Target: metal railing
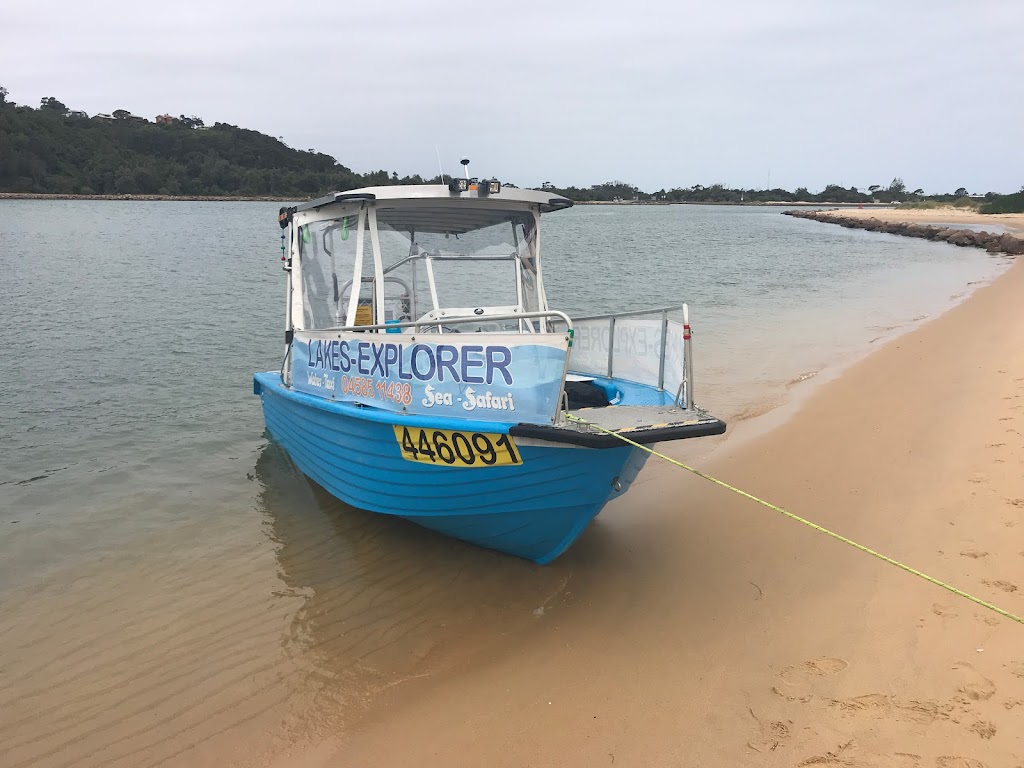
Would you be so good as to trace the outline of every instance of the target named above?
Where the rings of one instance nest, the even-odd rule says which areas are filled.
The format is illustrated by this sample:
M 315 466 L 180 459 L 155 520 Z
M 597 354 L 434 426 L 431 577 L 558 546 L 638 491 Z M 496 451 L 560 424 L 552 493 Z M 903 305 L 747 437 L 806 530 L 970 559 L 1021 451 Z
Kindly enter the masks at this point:
M 552 318 L 566 322 L 567 332 L 573 330 L 573 320 L 563 312 L 555 310 L 546 311 L 516 312 L 494 315 L 479 315 L 455 316 L 432 319 L 368 325 L 343 326 L 319 329 L 311 329 L 302 332 L 316 333 L 345 332 L 355 332 L 413 328 L 418 331 L 420 327 L 437 327 L 441 324 L 448 325 L 453 325 L 477 322 L 485 322 L 509 320 L 522 320 Z M 517 331 L 508 331 L 508 333 L 520 333 Z
M 669 313 L 682 311 L 684 315 L 684 323 L 687 322 L 687 305 L 681 305 L 615 313 L 609 313 L 576 317 L 575 322 L 579 323 L 601 321 L 607 321 L 609 334 L 608 350 L 605 374 L 608 378 L 613 378 L 615 370 L 615 335 L 617 321 L 622 319 L 660 314 L 661 318 L 661 347 L 659 353 L 659 365 L 657 386 L 658 390 L 664 390 L 665 376 L 666 347 L 668 339 L 668 327 Z M 684 366 L 684 383 L 690 378 L 690 371 L 688 361 Z M 689 344 L 687 341 L 684 353 L 689 361 Z M 692 385 L 687 385 L 686 392 L 692 391 Z M 677 403 L 682 393 L 682 388 L 677 394 Z

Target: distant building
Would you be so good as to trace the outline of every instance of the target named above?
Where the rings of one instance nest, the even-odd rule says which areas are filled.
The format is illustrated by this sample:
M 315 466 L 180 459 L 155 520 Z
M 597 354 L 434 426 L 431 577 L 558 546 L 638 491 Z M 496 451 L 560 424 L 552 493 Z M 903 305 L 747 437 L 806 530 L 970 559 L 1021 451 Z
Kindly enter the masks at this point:
M 98 113 L 91 118 L 97 120 L 113 121 L 117 119 L 113 115 L 104 113 Z
M 68 117 L 77 118 L 87 118 L 89 117 L 87 113 L 83 111 L 79 110 L 70 110 L 67 114 Z
M 162 114 L 164 115 L 158 115 L 155 119 L 155 123 L 160 124 L 168 125 L 178 122 L 178 118 L 168 114 Z

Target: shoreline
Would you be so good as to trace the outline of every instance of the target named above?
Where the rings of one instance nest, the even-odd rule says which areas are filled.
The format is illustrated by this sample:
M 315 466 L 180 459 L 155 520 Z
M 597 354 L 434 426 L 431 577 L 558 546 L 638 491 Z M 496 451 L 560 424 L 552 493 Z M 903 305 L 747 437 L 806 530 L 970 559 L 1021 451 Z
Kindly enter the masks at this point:
M 1015 234 L 1018 227 L 1024 232 L 1024 214 L 997 214 L 1001 219 L 979 221 L 967 213 L 958 215 L 918 216 L 915 221 L 905 221 L 904 210 L 886 217 L 869 216 L 863 212 L 857 216 L 834 210 L 786 210 L 783 215 L 824 223 L 837 225 L 850 229 L 863 229 L 869 231 L 944 242 L 961 247 L 983 248 L 990 253 L 1003 253 L 1011 256 L 1024 255 L 1024 236 Z M 996 232 L 975 229 L 973 225 L 979 223 L 995 226 L 1006 231 Z
M 907 218 L 929 218 L 915 214 L 937 214 L 948 211 L 963 213 L 963 209 L 905 209 L 890 203 L 864 203 L 793 201 L 718 202 L 710 201 L 643 201 L 621 200 L 617 201 L 574 201 L 574 205 L 699 205 L 737 207 L 756 207 L 837 208 L 855 215 L 858 210 L 876 212 L 885 216 L 887 211 L 900 211 L 912 215 Z M 0 200 L 58 200 L 172 202 L 273 202 L 289 204 L 313 198 L 297 198 L 265 195 L 261 196 L 231 195 L 216 196 L 141 194 L 95 194 L 0 192 Z M 969 211 L 963 215 L 973 215 L 975 224 L 1003 217 L 1024 216 L 1024 214 L 980 214 Z M 1020 228 L 1024 232 L 1024 223 Z
M 50 193 L 24 193 L 0 192 L 0 201 L 7 200 L 78 200 L 164 202 L 272 202 L 289 203 L 297 201 L 291 198 L 275 196 L 215 196 L 159 195 L 128 194 L 122 195 L 113 194 L 109 195 L 89 195 Z
M 634 493 L 614 503 L 568 554 L 551 566 L 571 579 L 572 593 L 550 608 L 530 635 L 436 679 L 415 680 L 384 694 L 354 734 L 325 741 L 298 762 L 287 758 L 276 765 L 393 764 L 429 756 L 444 765 L 518 765 L 536 761 L 597 763 L 614 755 L 630 764 L 794 765 L 828 761 L 829 754 L 866 765 L 1012 765 L 1024 742 L 1013 722 L 1024 695 L 1024 654 L 1019 654 L 1018 627 L 953 596 L 652 460 Z M 1016 612 L 1024 611 L 1016 526 L 1024 522 L 1024 488 L 1017 470 L 1024 455 L 1024 330 L 1013 322 L 1018 292 L 1024 288 L 1024 266 L 1014 262 L 1006 272 L 945 313 L 890 341 L 808 395 L 791 417 L 759 436 L 722 446 L 709 468 L 727 480 Z M 949 349 L 957 350 L 958 366 L 948 366 Z
M 846 217 L 862 219 L 877 218 L 886 222 L 940 223 L 966 225 L 991 224 L 1002 226 L 1012 231 L 1024 232 L 1024 213 L 998 214 L 982 214 L 975 211 L 950 206 L 941 208 L 917 208 L 891 207 L 883 209 L 863 210 L 855 208 L 842 210 L 841 214 Z

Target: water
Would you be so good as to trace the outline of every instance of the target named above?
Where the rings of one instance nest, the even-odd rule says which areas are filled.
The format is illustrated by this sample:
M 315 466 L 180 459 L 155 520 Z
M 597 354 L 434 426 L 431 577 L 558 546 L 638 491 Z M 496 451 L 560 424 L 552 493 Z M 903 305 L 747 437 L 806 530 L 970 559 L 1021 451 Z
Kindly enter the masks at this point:
M 258 400 L 251 395 L 251 373 L 280 365 L 283 289 L 274 203 L 0 202 L 0 251 L 4 264 L 0 359 L 0 629 L 5 661 L 0 667 L 0 765 L 151 765 L 192 761 L 197 753 L 270 716 L 264 735 L 231 754 L 264 754 L 341 729 L 381 689 L 445 668 L 524 628 L 553 600 L 572 600 L 571 580 L 598 563 L 603 527 L 589 534 L 585 555 L 540 568 L 429 534 L 419 528 L 348 508 L 308 484 L 264 435 Z M 582 206 L 547 217 L 543 238 L 547 290 L 552 307 L 584 314 L 690 302 L 695 326 L 698 402 L 728 419 L 756 415 L 786 401 L 793 383 L 862 355 L 875 342 L 936 313 L 1000 270 L 1005 262 L 979 251 L 790 219 L 774 209 L 683 206 Z

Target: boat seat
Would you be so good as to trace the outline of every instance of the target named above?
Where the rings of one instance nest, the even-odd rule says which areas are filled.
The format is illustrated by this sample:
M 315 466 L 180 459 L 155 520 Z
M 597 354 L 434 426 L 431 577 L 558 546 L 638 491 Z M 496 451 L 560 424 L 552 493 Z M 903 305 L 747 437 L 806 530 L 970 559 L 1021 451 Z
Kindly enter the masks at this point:
M 569 409 L 605 407 L 611 403 L 605 389 L 594 384 L 594 378 L 570 374 L 566 374 L 564 389 L 568 402 Z

